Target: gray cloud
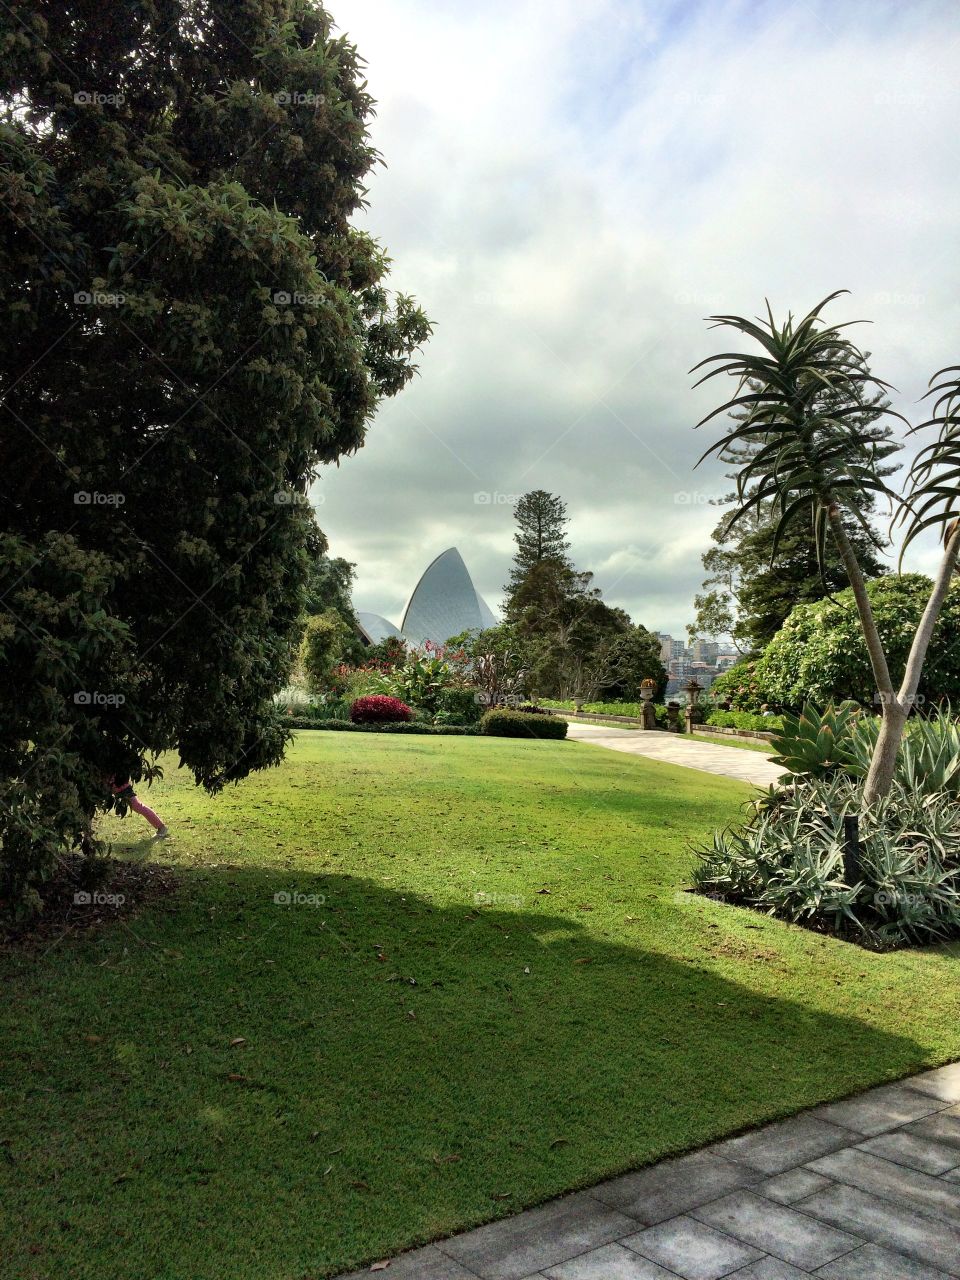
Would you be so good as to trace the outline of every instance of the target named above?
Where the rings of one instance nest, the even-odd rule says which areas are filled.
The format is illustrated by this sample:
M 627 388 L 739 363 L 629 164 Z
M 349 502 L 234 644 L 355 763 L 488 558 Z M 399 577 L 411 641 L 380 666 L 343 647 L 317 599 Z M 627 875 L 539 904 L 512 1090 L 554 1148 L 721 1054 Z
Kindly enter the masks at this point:
M 594 570 L 607 598 L 647 625 L 681 633 L 701 577 L 699 558 L 718 513 L 705 500 L 727 489 L 719 465 L 692 466 L 714 436 L 690 428 L 720 397 L 721 388 L 692 391 L 688 369 L 722 341 L 701 319 L 717 310 L 756 313 L 766 294 L 776 310 L 807 308 L 837 286 L 852 289 L 833 314 L 874 320 L 858 334 L 879 373 L 899 386 L 896 406 L 917 420 L 916 402 L 933 370 L 960 358 L 956 242 L 960 181 L 951 159 L 957 101 L 951 69 L 960 26 L 953 6 L 715 4 L 671 9 L 622 1 L 465 5 L 371 0 L 337 16 L 369 62 L 370 88 L 380 103 L 373 138 L 390 165 L 373 179 L 366 225 L 390 248 L 396 287 L 416 293 L 438 326 L 416 382 L 379 412 L 363 451 L 323 474 L 319 515 L 334 551 L 358 562 L 357 604 L 397 618 L 422 568 L 444 547 L 458 544 L 483 595 L 496 604 L 513 547 L 510 496 L 538 486 L 560 493 L 568 504 L 576 562 Z M 936 548 L 927 542 L 912 556 L 911 567 L 930 567 Z

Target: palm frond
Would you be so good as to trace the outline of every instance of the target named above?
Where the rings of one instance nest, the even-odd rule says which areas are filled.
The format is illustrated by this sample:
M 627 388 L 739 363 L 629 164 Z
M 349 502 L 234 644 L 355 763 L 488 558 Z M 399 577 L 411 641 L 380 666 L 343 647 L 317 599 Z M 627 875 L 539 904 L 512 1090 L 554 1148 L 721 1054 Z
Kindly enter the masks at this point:
M 721 415 L 730 415 L 728 430 L 707 448 L 697 463 L 737 447 L 749 453 L 737 475 L 737 508 L 731 515 L 731 525 L 763 502 L 773 502 L 780 515 L 773 542 L 774 552 L 788 526 L 806 510 L 810 513 L 821 564 L 827 527 L 826 510 L 838 498 L 864 524 L 861 508 L 875 495 L 894 497 L 883 478 L 891 470 L 880 465 L 897 446 L 881 440 L 876 430 L 864 429 L 885 415 L 900 418 L 887 404 L 866 399 L 874 393 L 879 401 L 890 386 L 870 373 L 865 356 L 843 331 L 858 320 L 830 325 L 821 318 L 823 309 L 846 290 L 832 292 L 797 322 L 790 313 L 779 325 L 767 301 L 767 317 L 752 320 L 736 315 L 709 316 L 712 326 L 728 328 L 754 341 L 762 351 L 724 351 L 699 362 L 690 373 L 701 373 L 694 386 L 700 386 L 719 375 L 736 379 L 736 391 L 697 423 L 699 428 Z

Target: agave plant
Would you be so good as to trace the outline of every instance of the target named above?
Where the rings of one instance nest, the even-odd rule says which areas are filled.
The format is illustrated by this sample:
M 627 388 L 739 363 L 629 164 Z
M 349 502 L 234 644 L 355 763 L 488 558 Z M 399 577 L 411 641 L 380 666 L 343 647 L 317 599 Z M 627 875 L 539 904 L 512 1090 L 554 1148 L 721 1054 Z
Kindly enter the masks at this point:
M 945 792 L 923 794 L 909 791 L 896 781 L 889 795 L 861 817 L 859 870 L 855 884 L 845 880 L 843 819 L 860 808 L 859 782 L 840 773 L 831 778 L 805 778 L 780 796 L 776 810 L 763 805 L 742 829 L 715 834 L 711 847 L 700 850 L 695 882 L 700 890 L 799 923 L 835 932 L 874 946 L 907 945 L 960 937 L 960 805 L 955 796 Z
M 864 801 L 869 806 L 891 791 L 900 741 L 914 700 L 932 632 L 960 554 L 960 365 L 935 374 L 929 394 L 936 397 L 932 416 L 922 427 L 939 427 L 938 439 L 922 448 L 911 470 L 909 495 L 902 499 L 886 485 L 884 461 L 892 448 L 879 432 L 862 429 L 867 394 L 890 387 L 867 371 L 865 356 L 845 334 L 846 325 L 824 325 L 821 310 L 844 290 L 831 294 L 797 323 L 791 315 L 779 325 L 767 305 L 767 319 L 754 322 L 736 315 L 714 315 L 713 322 L 755 340 L 761 351 L 717 353 L 694 367 L 707 369 L 696 385 L 720 375 L 736 378 L 737 392 L 697 424 L 736 410 L 728 431 L 705 452 L 735 459 L 748 449 L 737 476 L 737 504 L 730 518 L 731 525 L 765 503 L 779 513 L 773 555 L 788 524 L 805 514 L 810 519 L 820 561 L 828 528 L 835 541 L 851 584 L 884 715 L 864 787 Z M 863 573 L 842 522 L 845 510 L 867 527 L 864 504 L 877 495 L 889 498 L 907 528 L 904 547 L 925 528 L 942 528 L 945 552 L 925 611 L 917 629 L 900 688 L 895 689 L 866 591 Z M 876 421 L 885 414 L 905 420 L 885 405 L 875 405 L 868 414 Z
M 808 702 L 799 715 L 783 714 L 783 730 L 771 739 L 776 753 L 773 761 L 798 776 L 827 777 L 839 772 L 853 773 L 858 771 L 858 757 L 854 741 L 856 724 L 861 715 L 861 709 L 856 702 L 845 701 L 837 705 L 830 703 L 820 712 Z
M 947 791 L 960 796 L 960 728 L 948 706 L 925 718 L 915 717 L 909 721 L 899 749 L 895 777 L 906 790 L 919 794 Z M 862 717 L 856 724 L 847 746 L 852 758 L 848 772 L 865 774 L 875 750 L 881 727 L 880 722 L 870 717 Z

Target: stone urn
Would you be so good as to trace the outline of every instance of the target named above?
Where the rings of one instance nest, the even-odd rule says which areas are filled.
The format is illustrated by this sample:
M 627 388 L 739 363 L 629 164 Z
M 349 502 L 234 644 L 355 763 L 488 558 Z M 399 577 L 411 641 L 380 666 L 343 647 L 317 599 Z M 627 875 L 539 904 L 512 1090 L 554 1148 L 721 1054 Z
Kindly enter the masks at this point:
M 656 715 L 653 701 L 656 685 L 655 681 L 646 677 L 640 684 L 640 695 L 642 702 L 641 710 L 642 726 L 645 730 L 656 730 Z
M 692 677 L 689 682 L 684 688 L 687 698 L 685 715 L 686 723 L 686 732 L 691 734 L 694 725 L 702 724 L 704 719 L 703 710 L 698 697 L 702 691 L 702 686 Z

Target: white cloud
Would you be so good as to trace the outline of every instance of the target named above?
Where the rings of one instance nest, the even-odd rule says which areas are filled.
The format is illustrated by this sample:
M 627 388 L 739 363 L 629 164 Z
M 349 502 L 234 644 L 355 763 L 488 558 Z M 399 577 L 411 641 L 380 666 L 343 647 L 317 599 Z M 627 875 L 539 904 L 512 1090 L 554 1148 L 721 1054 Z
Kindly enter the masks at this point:
M 717 310 L 756 313 L 767 294 L 776 309 L 804 309 L 838 286 L 852 289 L 833 314 L 874 319 L 859 335 L 878 372 L 901 388 L 896 406 L 917 418 L 916 400 L 933 370 L 960 359 L 956 237 L 960 181 L 953 158 L 957 95 L 952 73 L 960 26 L 953 5 L 680 5 L 532 0 L 469 7 L 449 0 L 369 0 L 334 11 L 369 63 L 370 88 L 380 105 L 372 136 L 390 166 L 372 178 L 368 223 L 394 258 L 394 284 L 419 296 L 438 328 L 421 361 L 422 376 L 378 414 L 363 452 L 324 474 L 321 520 L 335 551 L 359 563 L 357 604 L 396 616 L 423 567 L 447 545 L 459 545 L 481 591 L 495 603 L 507 572 L 513 530 L 509 504 L 474 502 L 477 491 L 511 494 L 540 486 L 562 494 L 570 510 L 573 551 L 610 598 L 649 626 L 682 633 L 701 574 L 698 562 L 716 515 L 702 500 L 726 488 L 717 464 L 691 469 L 713 436 L 690 428 L 721 397 L 719 385 L 692 392 L 688 368 L 719 347 L 701 317 Z M 910 563 L 927 568 L 935 552 L 927 544 Z

